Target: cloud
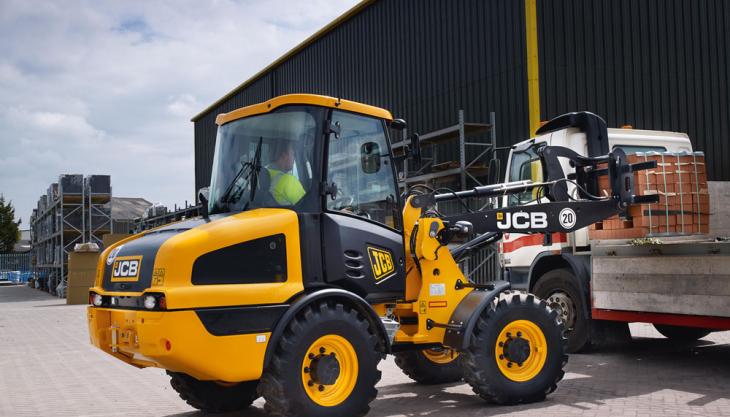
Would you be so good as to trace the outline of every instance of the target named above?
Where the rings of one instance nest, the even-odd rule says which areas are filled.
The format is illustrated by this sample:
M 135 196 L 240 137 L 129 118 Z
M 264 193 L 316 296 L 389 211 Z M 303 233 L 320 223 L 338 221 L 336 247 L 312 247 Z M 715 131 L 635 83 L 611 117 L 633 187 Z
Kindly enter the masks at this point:
M 199 110 L 201 106 L 196 99 L 192 94 L 184 93 L 186 94 L 181 94 L 172 98 L 171 102 L 167 106 L 168 111 L 173 115 L 185 117 L 190 115 Z
M 16 215 L 27 221 L 38 198 L 62 173 L 111 174 L 114 195 L 142 197 L 171 206 L 194 198 L 193 125 L 188 121 L 191 117 L 352 6 L 358 0 L 315 0 L 304 2 L 295 0 L 247 1 L 220 0 L 200 1 L 123 2 L 80 0 L 61 2 L 49 0 L 3 0 L 0 4 L 0 100 L 0 191 L 16 205 Z

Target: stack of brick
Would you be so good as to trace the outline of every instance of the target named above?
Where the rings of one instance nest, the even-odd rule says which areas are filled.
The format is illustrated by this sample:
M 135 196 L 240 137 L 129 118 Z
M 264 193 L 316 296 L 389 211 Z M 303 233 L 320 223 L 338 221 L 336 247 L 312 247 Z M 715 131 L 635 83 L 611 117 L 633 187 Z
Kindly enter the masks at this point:
M 632 163 L 656 161 L 658 166 L 654 169 L 644 170 L 634 173 L 634 187 L 636 195 L 658 195 L 660 202 L 653 204 L 636 204 L 629 208 L 626 218 L 615 216 L 593 225 L 589 229 L 590 239 L 630 239 L 643 237 L 702 234 L 709 234 L 709 196 L 704 154 L 700 152 L 690 153 L 648 152 L 629 155 L 627 160 Z M 599 189 L 602 195 L 611 195 L 608 176 L 600 176 L 599 181 Z

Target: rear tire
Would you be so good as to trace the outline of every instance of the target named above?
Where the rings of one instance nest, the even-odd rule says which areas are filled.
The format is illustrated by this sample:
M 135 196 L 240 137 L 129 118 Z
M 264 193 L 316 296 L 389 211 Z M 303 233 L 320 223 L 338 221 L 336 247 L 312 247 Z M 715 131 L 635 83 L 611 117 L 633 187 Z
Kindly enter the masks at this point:
M 294 416 L 309 417 L 361 416 L 369 412 L 369 403 L 378 395 L 374 385 L 380 380 L 381 372 L 376 368 L 381 358 L 381 342 L 368 322 L 354 310 L 340 303 L 323 302 L 307 307 L 288 324 L 261 379 L 259 391 L 266 401 L 265 408 L 270 415 L 284 417 Z
M 170 383 L 172 387 L 179 395 L 184 400 L 191 406 L 200 410 L 211 413 L 221 413 L 241 410 L 247 408 L 258 398 L 257 389 L 258 381 L 244 382 L 228 385 L 223 385 L 213 381 L 201 381 L 183 373 L 177 373 L 168 371 L 167 373 L 171 378 Z
M 564 352 L 565 341 L 562 325 L 557 321 L 557 312 L 549 309 L 544 301 L 537 299 L 533 294 L 502 292 L 486 309 L 479 318 L 467 348 L 462 354 L 463 375 L 476 394 L 488 402 L 500 404 L 513 404 L 540 401 L 556 389 L 557 384 L 564 376 L 563 368 L 567 362 L 567 356 Z
M 568 339 L 566 349 L 569 354 L 581 351 L 589 347 L 590 343 L 590 320 L 585 313 L 585 304 L 586 300 L 581 291 L 576 277 L 570 269 L 560 268 L 548 272 L 541 276 L 533 287 L 533 293 L 538 297 L 546 301 L 549 307 L 556 311 L 565 328 L 565 335 Z
M 427 350 L 414 350 L 396 353 L 394 356 L 396 365 L 409 377 L 418 383 L 427 385 L 457 382 L 462 379 L 462 370 L 460 364 L 460 355 L 450 349 L 431 349 Z
M 668 325 L 654 324 L 656 330 L 668 339 L 683 342 L 692 342 L 703 338 L 710 334 L 712 330 L 701 328 Z

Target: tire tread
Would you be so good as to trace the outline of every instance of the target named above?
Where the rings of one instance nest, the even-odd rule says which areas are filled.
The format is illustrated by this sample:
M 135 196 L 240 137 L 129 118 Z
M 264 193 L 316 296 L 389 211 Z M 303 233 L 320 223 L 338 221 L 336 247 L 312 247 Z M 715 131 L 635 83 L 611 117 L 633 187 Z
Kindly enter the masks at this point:
M 495 382 L 495 376 L 487 374 L 482 364 L 494 359 L 482 349 L 488 342 L 486 336 L 491 327 L 495 325 L 492 320 L 502 310 L 523 305 L 547 311 L 553 321 L 559 326 L 557 314 L 547 308 L 547 304 L 532 295 L 508 290 L 501 293 L 485 310 L 478 319 L 470 343 L 465 352 L 462 364 L 464 380 L 471 386 L 474 392 L 487 402 L 498 404 L 515 404 L 535 402 L 544 400 L 546 396 L 554 391 L 564 376 L 563 368 L 567 362 L 568 357 L 565 353 L 565 345 L 567 340 L 561 332 L 562 345 L 560 350 L 561 354 L 561 365 L 553 380 L 549 383 L 544 391 L 534 393 L 530 395 L 514 395 L 501 392 Z
M 380 350 L 381 342 L 368 322 L 353 309 L 340 303 L 327 303 L 326 301 L 308 306 L 304 311 L 298 314 L 287 327 L 280 340 L 268 368 L 263 374 L 259 387 L 259 394 L 265 398 L 265 412 L 274 417 L 290 417 L 299 415 L 301 411 L 297 409 L 296 405 L 287 394 L 282 378 L 293 369 L 298 369 L 299 365 L 292 363 L 292 359 L 287 354 L 287 347 L 296 346 L 298 338 L 302 336 L 307 323 L 316 323 L 322 321 L 323 316 L 331 312 L 340 317 L 346 317 L 351 324 L 365 330 L 368 337 L 368 344 L 375 351 Z M 377 391 L 374 385 L 381 379 L 381 372 L 377 369 L 375 381 L 372 385 L 367 387 L 364 396 L 366 400 L 361 408 L 353 413 L 352 417 L 362 417 L 370 411 L 369 403 L 377 397 Z M 377 364 L 381 357 L 381 352 L 375 355 Z

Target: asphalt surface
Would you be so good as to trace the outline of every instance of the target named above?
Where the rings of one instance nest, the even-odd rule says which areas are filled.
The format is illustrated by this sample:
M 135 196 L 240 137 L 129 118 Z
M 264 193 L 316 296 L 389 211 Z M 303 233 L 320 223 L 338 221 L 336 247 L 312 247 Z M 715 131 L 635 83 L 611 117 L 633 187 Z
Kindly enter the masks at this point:
M 470 387 L 464 383 L 421 387 L 405 377 L 390 358 L 380 364 L 383 374 L 377 399 L 372 403 L 371 417 L 422 416 L 604 416 L 730 416 L 730 332 L 714 333 L 701 341 L 690 345 L 676 345 L 663 338 L 648 325 L 636 324 L 631 327 L 634 338 L 632 342 L 595 353 L 571 355 L 565 379 L 546 401 L 522 406 L 502 407 L 487 404 L 471 393 Z M 0 416 L 155 416 L 196 417 L 206 415 L 191 408 L 170 388 L 167 376 L 159 369 L 140 370 L 125 364 L 89 345 L 84 306 L 67 306 L 64 301 L 28 287 L 0 287 Z M 259 399 L 249 411 L 217 416 L 263 417 L 263 400 Z

